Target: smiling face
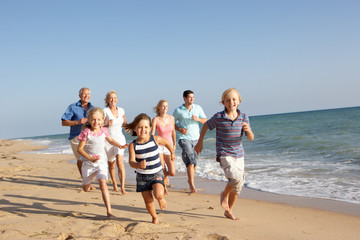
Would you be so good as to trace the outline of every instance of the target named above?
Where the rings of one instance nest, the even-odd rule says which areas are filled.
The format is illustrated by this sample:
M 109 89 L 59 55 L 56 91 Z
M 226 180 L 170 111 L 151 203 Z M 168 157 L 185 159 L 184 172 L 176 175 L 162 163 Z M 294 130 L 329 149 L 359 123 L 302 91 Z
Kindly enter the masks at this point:
M 90 98 L 90 90 L 86 88 L 85 88 L 81 90 L 79 94 L 79 97 L 83 105 L 84 104 L 85 104 L 89 102 Z
M 88 120 L 91 126 L 91 130 L 93 131 L 97 131 L 100 130 L 100 127 L 103 126 L 104 120 L 104 114 L 102 112 L 98 111 L 95 111 L 90 115 Z
M 160 114 L 166 114 L 166 113 L 168 109 L 168 102 L 164 102 L 159 106 L 159 110 Z
M 150 121 L 146 119 L 143 119 L 139 121 L 139 122 L 135 127 L 134 131 L 135 131 L 139 139 L 144 139 L 150 136 L 151 127 L 150 122 Z
M 240 102 L 240 98 L 237 92 L 233 91 L 229 91 L 224 97 L 222 102 L 228 112 L 231 111 L 236 111 Z
M 108 98 L 107 101 L 107 102 L 110 107 L 112 106 L 116 106 L 118 99 L 117 100 L 117 95 L 115 93 L 111 93 Z
M 185 106 L 189 106 L 193 104 L 194 102 L 194 94 L 191 93 L 186 96 L 188 97 L 184 97 Z

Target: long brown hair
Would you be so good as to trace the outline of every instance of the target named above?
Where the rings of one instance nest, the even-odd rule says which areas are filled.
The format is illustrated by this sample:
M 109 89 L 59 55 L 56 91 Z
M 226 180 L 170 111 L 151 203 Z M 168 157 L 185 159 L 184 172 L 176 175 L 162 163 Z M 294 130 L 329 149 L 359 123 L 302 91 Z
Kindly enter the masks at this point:
M 147 114 L 143 113 L 142 113 L 135 117 L 135 119 L 130 123 L 125 123 L 122 125 L 125 130 L 130 132 L 132 136 L 137 136 L 136 132 L 134 130 L 135 128 L 141 120 L 148 120 L 151 128 L 152 124 L 151 123 L 151 119 Z

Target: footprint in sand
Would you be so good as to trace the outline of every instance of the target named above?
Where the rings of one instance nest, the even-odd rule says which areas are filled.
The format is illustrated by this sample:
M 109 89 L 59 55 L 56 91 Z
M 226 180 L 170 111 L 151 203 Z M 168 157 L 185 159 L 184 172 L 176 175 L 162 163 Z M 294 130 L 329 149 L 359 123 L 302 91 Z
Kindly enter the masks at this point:
M 220 235 L 216 233 L 212 234 L 209 234 L 207 237 L 207 239 L 212 240 L 231 240 L 226 236 Z

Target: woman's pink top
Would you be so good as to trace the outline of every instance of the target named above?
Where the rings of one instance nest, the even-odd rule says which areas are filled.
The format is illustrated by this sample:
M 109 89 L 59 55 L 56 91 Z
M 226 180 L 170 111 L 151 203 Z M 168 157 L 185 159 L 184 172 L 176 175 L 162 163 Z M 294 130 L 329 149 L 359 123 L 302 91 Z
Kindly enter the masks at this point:
M 174 128 L 173 121 L 171 121 L 171 123 L 165 126 L 161 126 L 159 122 L 159 120 L 156 116 L 156 122 L 157 120 L 156 127 L 157 135 L 161 136 L 162 137 L 167 140 L 170 144 L 172 146 L 174 145 L 172 137 L 172 135 Z

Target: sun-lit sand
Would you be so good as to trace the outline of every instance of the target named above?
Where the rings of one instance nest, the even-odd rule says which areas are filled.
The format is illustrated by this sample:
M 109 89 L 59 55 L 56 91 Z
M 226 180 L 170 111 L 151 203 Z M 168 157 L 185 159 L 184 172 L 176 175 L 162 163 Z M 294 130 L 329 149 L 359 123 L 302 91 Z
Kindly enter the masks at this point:
M 98 186 L 96 190 L 86 193 L 81 190 L 81 181 L 75 165 L 70 162 L 72 155 L 56 155 L 20 153 L 42 148 L 23 141 L 0 140 L 0 152 L 1 156 L 0 169 L 0 239 L 144 239 L 276 239 L 333 240 L 347 239 L 351 240 L 359 239 L 360 233 L 360 217 L 310 208 L 290 206 L 285 204 L 272 203 L 264 201 L 239 198 L 233 212 L 239 220 L 235 221 L 225 218 L 219 202 L 219 195 L 207 194 L 200 190 L 195 194 L 189 194 L 186 190 L 169 188 L 169 193 L 166 197 L 167 207 L 163 210 L 156 204 L 160 224 L 152 224 L 150 216 L 146 210 L 140 193 L 136 193 L 134 183 L 129 183 L 126 187 L 127 194 L 123 195 L 111 191 L 113 186 L 109 183 L 113 213 L 117 217 L 108 219 Z

